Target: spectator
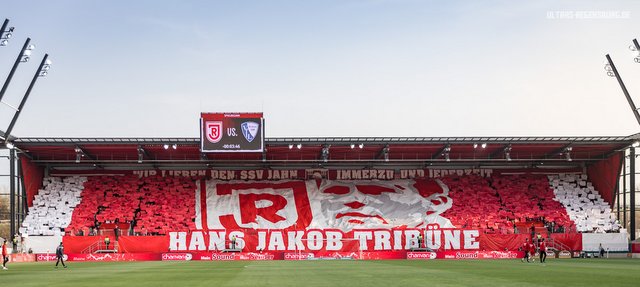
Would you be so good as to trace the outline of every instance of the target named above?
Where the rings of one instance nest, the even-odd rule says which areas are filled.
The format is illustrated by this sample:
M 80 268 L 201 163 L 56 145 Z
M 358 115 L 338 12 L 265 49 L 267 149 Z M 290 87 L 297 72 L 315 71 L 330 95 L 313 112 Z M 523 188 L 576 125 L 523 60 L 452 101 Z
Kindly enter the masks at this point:
M 12 245 L 12 253 L 16 253 L 18 248 L 18 236 L 20 235 L 16 234 L 15 234 L 13 239 L 12 240 L 13 244 Z

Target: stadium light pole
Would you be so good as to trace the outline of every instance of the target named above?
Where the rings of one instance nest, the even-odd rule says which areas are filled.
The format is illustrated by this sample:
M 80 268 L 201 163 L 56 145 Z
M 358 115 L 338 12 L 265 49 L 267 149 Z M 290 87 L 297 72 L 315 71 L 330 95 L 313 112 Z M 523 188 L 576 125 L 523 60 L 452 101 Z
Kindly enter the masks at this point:
M 15 125 L 16 122 L 20 114 L 23 109 L 26 102 L 38 78 L 46 76 L 51 66 L 51 62 L 48 58 L 48 54 L 45 54 L 36 73 L 35 74 L 25 94 L 22 99 L 22 100 L 9 125 L 5 132 L 5 144 L 8 142 L 10 134 Z
M 636 174 L 635 167 L 635 147 L 631 145 L 630 150 L 630 201 L 629 203 L 630 207 L 629 211 L 630 211 L 629 221 L 630 225 L 630 238 L 632 241 L 636 239 L 635 212 L 635 194 L 636 190 L 635 185 L 635 178 Z M 617 80 L 639 125 L 640 125 L 640 115 L 622 79 L 609 54 L 605 55 L 609 65 L 604 66 L 608 76 L 617 78 Z M 640 51 L 640 48 L 636 39 L 632 40 L 637 51 Z M 636 60 L 637 63 L 640 60 Z
M 21 62 L 26 62 L 29 60 L 31 52 L 35 47 L 34 45 L 30 45 L 31 38 L 27 38 L 23 47 L 21 50 L 19 55 L 14 63 L 14 64 L 4 83 L 2 88 L 0 91 L 0 101 L 1 101 L 15 72 L 18 66 Z
M 640 125 L 640 115 L 637 108 L 632 99 L 626 87 L 611 58 L 609 54 L 607 54 L 606 57 L 608 64 L 605 69 L 610 77 L 615 77 L 617 80 L 628 102 L 629 106 L 630 106 L 639 125 Z
M 635 47 L 635 51 L 639 54 L 634 58 L 634 60 L 636 63 L 640 63 L 640 45 L 637 39 L 633 39 L 633 46 L 631 47 Z
M 8 44 L 8 40 L 11 38 L 12 34 L 14 28 L 12 27 L 11 26 L 5 35 L 5 29 L 6 31 L 9 21 L 9 19 L 5 19 L 1 27 L 0 28 L 0 46 L 7 46 Z

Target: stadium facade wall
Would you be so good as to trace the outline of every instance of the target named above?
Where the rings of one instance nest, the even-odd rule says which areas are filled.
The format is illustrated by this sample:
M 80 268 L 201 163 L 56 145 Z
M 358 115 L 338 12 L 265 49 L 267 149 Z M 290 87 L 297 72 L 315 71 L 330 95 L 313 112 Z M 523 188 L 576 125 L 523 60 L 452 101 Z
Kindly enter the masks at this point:
M 23 245 L 24 243 L 24 250 L 28 250 L 31 249 L 33 253 L 50 253 L 55 251 L 59 243 L 63 241 L 63 236 L 29 236 L 24 238 Z
M 598 252 L 600 243 L 604 249 L 613 252 L 628 252 L 629 248 L 628 233 L 609 233 L 603 234 L 587 233 L 583 233 L 582 236 L 583 251 L 592 252 Z

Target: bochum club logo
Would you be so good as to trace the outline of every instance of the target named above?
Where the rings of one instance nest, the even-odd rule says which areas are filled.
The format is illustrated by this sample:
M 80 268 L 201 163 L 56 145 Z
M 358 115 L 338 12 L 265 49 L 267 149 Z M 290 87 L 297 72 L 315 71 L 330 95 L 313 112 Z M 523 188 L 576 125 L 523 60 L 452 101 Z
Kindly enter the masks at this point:
M 208 141 L 212 143 L 216 143 L 220 141 L 222 137 L 223 123 L 220 121 L 206 121 L 205 124 L 206 137 Z
M 259 124 L 254 122 L 245 122 L 241 124 L 241 129 L 243 134 L 245 138 L 248 142 L 252 142 L 255 138 L 258 132 L 259 126 Z

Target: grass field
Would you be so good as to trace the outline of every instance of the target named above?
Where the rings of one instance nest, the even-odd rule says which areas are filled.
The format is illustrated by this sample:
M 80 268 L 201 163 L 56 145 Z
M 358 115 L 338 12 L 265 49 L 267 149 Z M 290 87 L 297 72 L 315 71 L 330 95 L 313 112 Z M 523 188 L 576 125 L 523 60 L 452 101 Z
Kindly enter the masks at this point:
M 372 261 L 259 261 L 205 262 L 201 261 L 181 262 L 97 262 L 69 263 L 69 269 L 55 269 L 52 263 L 18 263 L 9 265 L 9 270 L 0 271 L 0 286 L 197 286 L 387 286 L 640 286 L 640 260 L 622 259 L 564 259 L 560 260 L 550 260 L 544 265 L 537 263 L 522 263 L 518 260 L 468 260 L 412 261 L 404 260 Z

